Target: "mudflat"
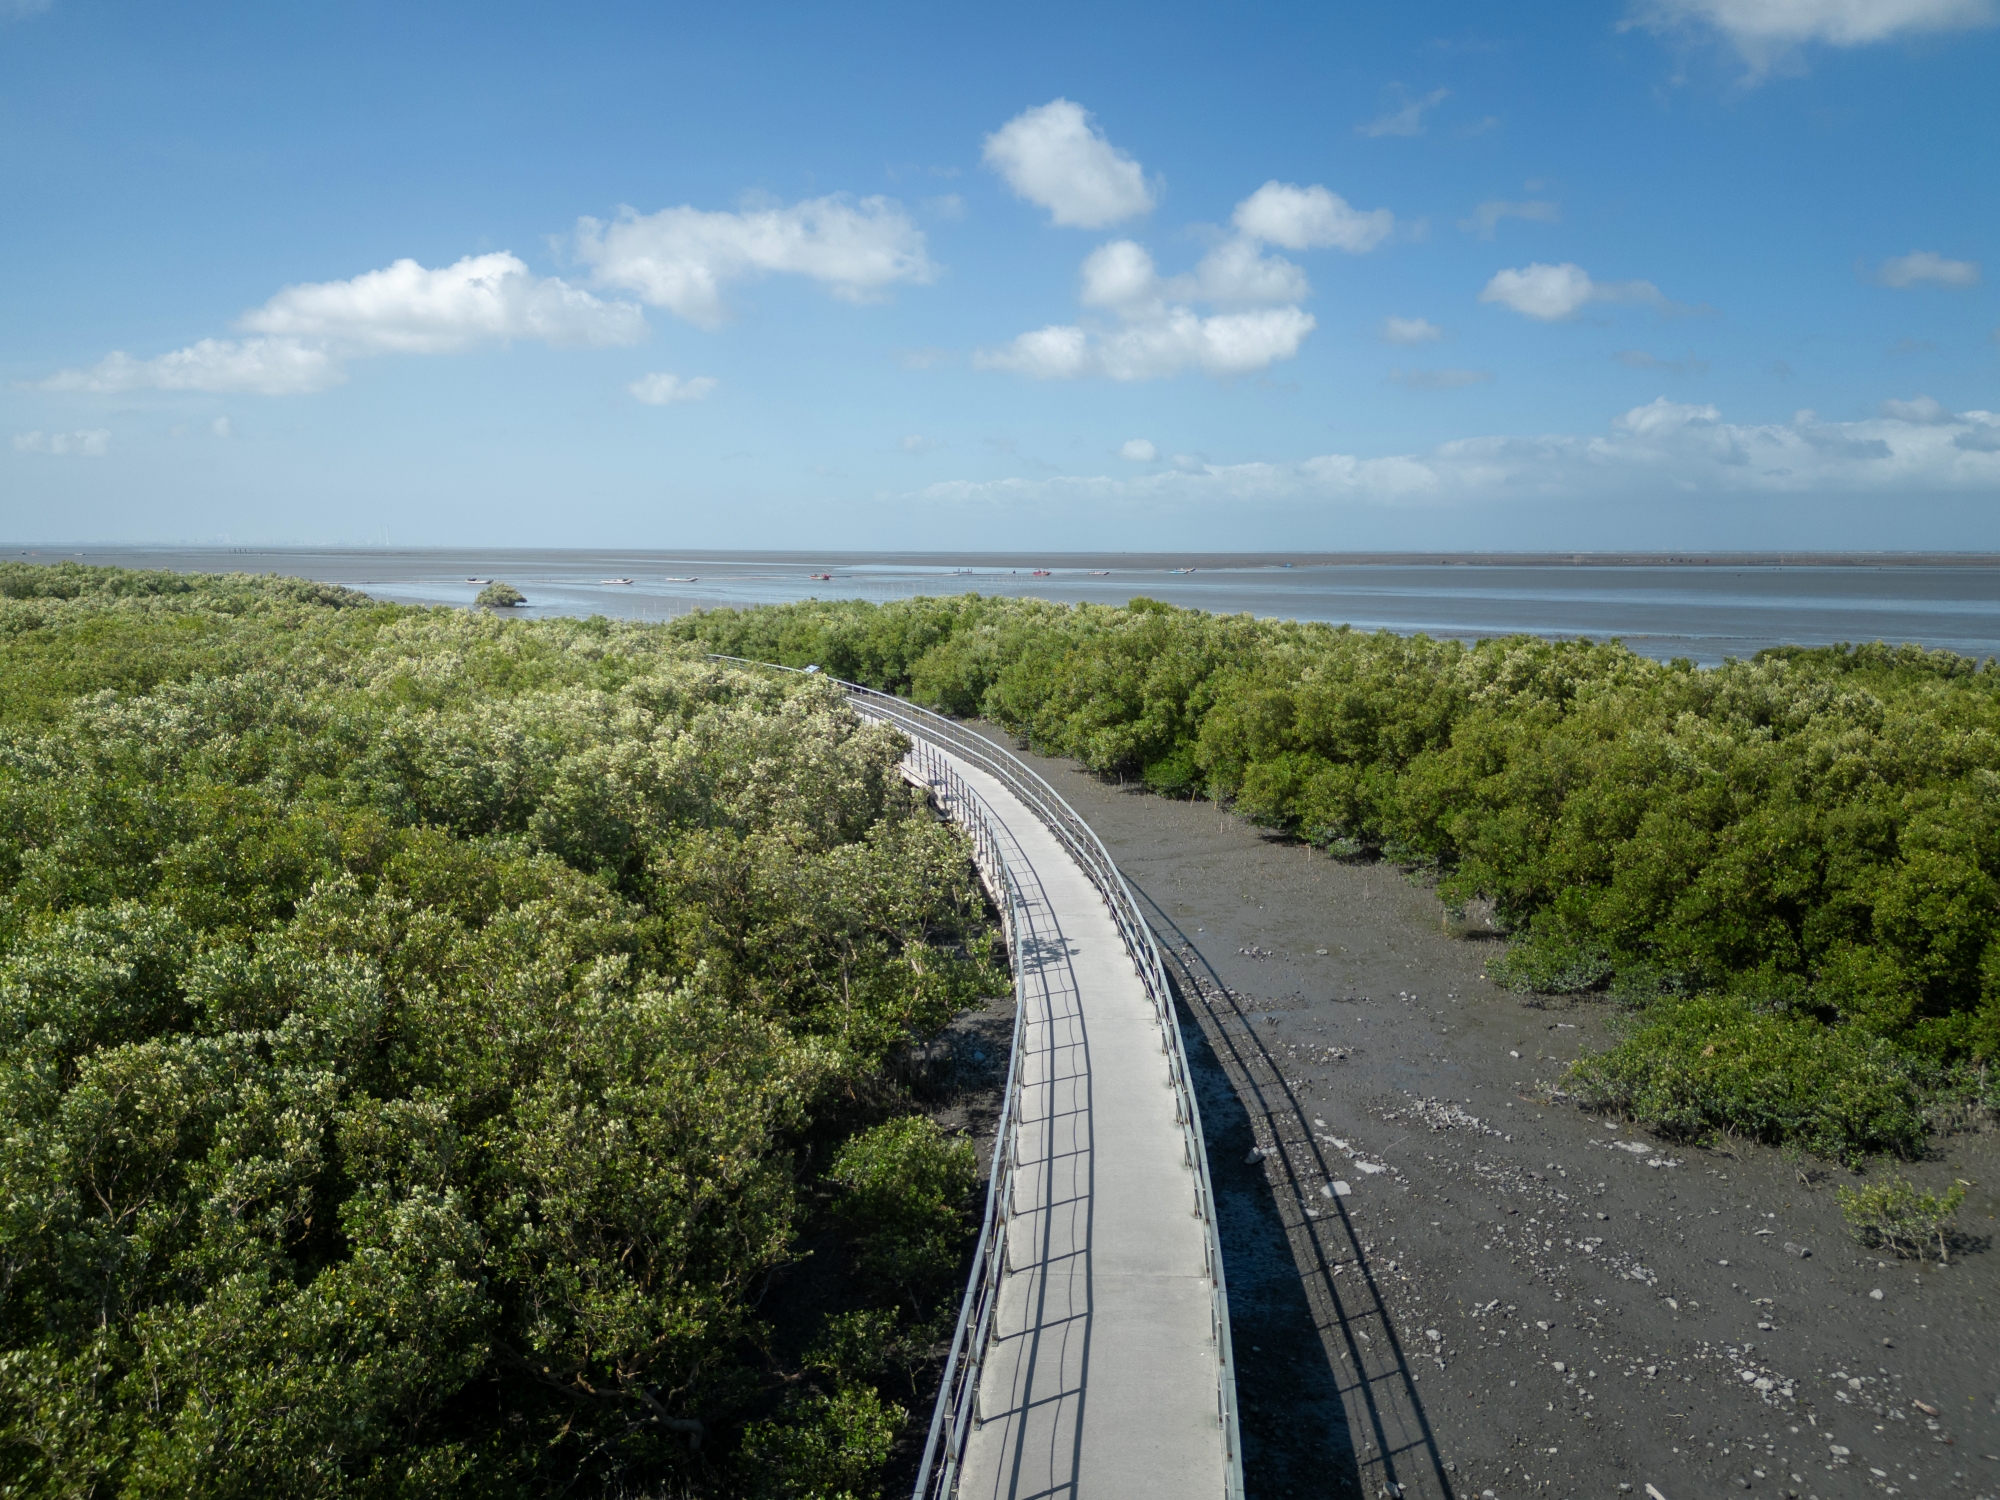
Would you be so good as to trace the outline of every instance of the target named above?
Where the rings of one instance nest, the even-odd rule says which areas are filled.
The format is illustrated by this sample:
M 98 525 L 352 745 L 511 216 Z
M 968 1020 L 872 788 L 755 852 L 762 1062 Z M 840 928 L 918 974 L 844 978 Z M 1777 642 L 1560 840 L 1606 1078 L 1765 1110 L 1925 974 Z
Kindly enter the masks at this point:
M 1631 1495 L 1677 1500 L 1743 1491 L 1825 1499 L 1876 1494 L 2000 1496 L 2000 1133 L 1974 1120 L 1935 1135 L 1927 1159 L 1898 1167 L 1924 1187 L 1971 1184 L 1959 1221 L 1972 1239 L 1943 1267 L 1865 1251 L 1848 1234 L 1832 1190 L 1857 1178 L 1835 1165 L 1741 1142 L 1690 1146 L 1576 1108 L 1559 1093 L 1565 1063 L 1612 1040 L 1613 1007 L 1520 997 L 1482 978 L 1499 940 L 1451 923 L 1433 893 L 1389 864 L 1349 864 L 1263 834 L 1210 804 L 1167 800 L 1015 747 L 1095 826 L 1148 910 L 1182 996 L 1182 1025 L 1199 1079 L 1229 1279 L 1249 1497 Z

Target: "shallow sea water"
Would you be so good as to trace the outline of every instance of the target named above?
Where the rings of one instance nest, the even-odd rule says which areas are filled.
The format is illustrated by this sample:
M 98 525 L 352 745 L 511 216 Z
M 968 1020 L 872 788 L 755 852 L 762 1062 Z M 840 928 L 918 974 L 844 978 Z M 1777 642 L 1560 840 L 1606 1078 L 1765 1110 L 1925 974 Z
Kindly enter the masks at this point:
M 1775 645 L 1873 641 L 1912 642 L 1980 658 L 2000 655 L 2000 563 L 1992 559 L 1912 562 L 1888 557 L 1799 564 L 1566 560 L 1355 561 L 1299 556 L 1169 558 L 1120 554 L 1039 559 L 1027 557 L 596 550 L 154 548 L 37 551 L 34 558 L 201 571 L 277 572 L 336 582 L 397 602 L 469 605 L 485 579 L 504 578 L 529 596 L 522 615 L 592 615 L 663 621 L 699 609 L 825 598 L 893 599 L 962 592 L 1121 604 L 1138 594 L 1209 611 L 1351 624 L 1354 628 L 1471 639 L 1516 633 L 1620 640 L 1644 655 L 1713 664 Z

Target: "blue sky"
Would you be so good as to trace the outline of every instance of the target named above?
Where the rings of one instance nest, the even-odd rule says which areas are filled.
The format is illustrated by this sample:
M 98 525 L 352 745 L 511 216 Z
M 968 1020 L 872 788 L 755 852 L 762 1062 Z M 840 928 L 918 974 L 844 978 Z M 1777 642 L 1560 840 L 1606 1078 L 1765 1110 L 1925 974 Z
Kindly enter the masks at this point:
M 220 6 L 0 0 L 0 166 L 8 208 L 0 328 L 0 518 L 7 540 L 770 547 L 2000 547 L 2000 95 L 2000 0 L 1624 0 L 1525 7 L 1096 7 Z

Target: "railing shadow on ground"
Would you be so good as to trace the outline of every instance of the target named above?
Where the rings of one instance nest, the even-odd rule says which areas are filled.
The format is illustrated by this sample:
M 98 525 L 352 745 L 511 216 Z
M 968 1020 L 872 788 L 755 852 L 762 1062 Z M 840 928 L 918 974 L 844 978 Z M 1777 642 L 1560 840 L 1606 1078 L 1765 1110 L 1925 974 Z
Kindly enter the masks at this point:
M 1445 1469 L 1382 1290 L 1343 1197 L 1323 1197 L 1321 1186 L 1336 1178 L 1305 1109 L 1232 990 L 1163 906 L 1126 877 L 1153 929 L 1182 1013 L 1192 1061 L 1203 1077 L 1201 1108 L 1211 1124 L 1212 1169 L 1228 1205 L 1218 1216 L 1240 1350 L 1268 1340 L 1282 1358 L 1291 1352 L 1298 1383 L 1283 1414 L 1248 1406 L 1244 1410 L 1246 1491 L 1331 1491 L 1344 1497 L 1451 1497 L 1457 1493 Z M 1327 1413 L 1317 1443 L 1307 1452 L 1295 1440 L 1300 1417 L 1316 1408 Z M 1317 1336 L 1318 1354 L 1302 1360 L 1300 1330 L 1310 1327 Z M 1238 1378 L 1250 1386 L 1249 1365 L 1239 1351 Z M 1244 1159 L 1254 1147 L 1265 1153 L 1255 1166 Z

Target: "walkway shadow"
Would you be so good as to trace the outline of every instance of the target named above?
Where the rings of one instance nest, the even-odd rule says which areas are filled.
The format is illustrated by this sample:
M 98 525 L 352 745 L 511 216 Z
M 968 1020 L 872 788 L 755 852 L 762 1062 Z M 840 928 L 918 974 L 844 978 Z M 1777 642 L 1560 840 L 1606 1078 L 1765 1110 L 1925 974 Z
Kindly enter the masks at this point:
M 1153 928 L 1176 996 L 1208 1144 L 1229 1293 L 1244 1440 L 1246 1496 L 1292 1495 L 1449 1500 L 1454 1495 L 1382 1292 L 1343 1199 L 1322 1196 L 1322 1186 L 1338 1175 L 1313 1133 L 1310 1119 L 1238 1001 L 1184 931 L 1128 874 L 1127 880 Z

